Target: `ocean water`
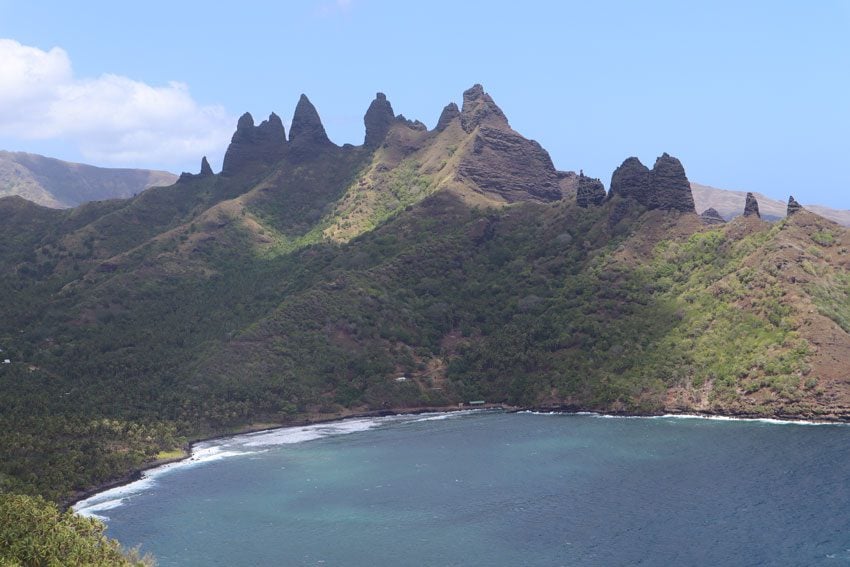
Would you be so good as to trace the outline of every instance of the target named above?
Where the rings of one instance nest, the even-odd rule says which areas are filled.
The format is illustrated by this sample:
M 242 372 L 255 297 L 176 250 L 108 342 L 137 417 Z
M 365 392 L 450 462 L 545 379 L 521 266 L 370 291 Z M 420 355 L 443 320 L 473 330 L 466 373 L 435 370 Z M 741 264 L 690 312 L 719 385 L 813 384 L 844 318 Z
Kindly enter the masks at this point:
M 393 565 L 518 565 L 754 565 L 850 565 L 850 426 L 684 418 L 608 418 L 600 416 L 481 411 L 354 420 L 247 435 L 198 445 L 193 460 L 155 470 L 139 483 L 98 495 L 77 505 L 79 511 L 105 518 L 110 536 L 154 554 L 160 566 L 181 565 Z

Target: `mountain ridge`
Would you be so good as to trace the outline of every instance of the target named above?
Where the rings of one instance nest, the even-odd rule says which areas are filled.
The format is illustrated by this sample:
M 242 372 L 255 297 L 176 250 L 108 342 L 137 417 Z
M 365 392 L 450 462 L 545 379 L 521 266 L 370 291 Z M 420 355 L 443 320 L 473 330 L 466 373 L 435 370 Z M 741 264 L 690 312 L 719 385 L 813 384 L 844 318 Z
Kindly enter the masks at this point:
M 0 199 L 0 293 L 11 299 L 0 327 L 0 344 L 11 364 L 0 366 L 0 426 L 13 433 L 0 440 L 0 487 L 61 498 L 119 477 L 189 440 L 257 423 L 285 423 L 323 416 L 414 407 L 443 407 L 478 399 L 524 407 L 554 407 L 635 413 L 695 411 L 738 415 L 850 420 L 850 392 L 839 363 L 850 353 L 849 231 L 804 209 L 773 224 L 751 215 L 707 226 L 697 213 L 683 164 L 664 153 L 652 170 L 626 159 L 635 174 L 621 177 L 607 195 L 601 181 L 555 169 L 545 149 L 518 134 L 484 88 L 477 84 L 463 93 L 463 106 L 448 104 L 434 130 L 392 113 L 391 103 L 379 92 L 364 116 L 365 144 L 337 146 L 328 140 L 316 108 L 302 97 L 288 138 L 276 114 L 256 127 L 249 113 L 240 118 L 221 173 L 189 174 L 174 186 L 153 188 L 125 201 L 92 202 L 69 210 L 50 210 L 19 199 Z M 33 470 L 54 471 L 43 478 L 30 475 Z
M 54 208 L 65 208 L 79 205 L 89 201 L 130 197 L 152 186 L 173 184 L 177 179 L 176 175 L 163 171 L 121 168 L 103 168 L 84 164 L 68 162 L 27 152 L 10 152 L 0 150 L 0 197 L 18 195 L 40 204 Z

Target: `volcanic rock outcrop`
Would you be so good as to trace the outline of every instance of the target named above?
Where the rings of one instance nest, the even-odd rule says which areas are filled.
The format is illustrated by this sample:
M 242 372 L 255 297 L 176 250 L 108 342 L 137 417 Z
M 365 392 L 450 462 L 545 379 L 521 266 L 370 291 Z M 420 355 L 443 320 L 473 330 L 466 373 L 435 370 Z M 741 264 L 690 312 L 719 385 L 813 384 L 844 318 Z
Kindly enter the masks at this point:
M 690 185 L 680 161 L 664 152 L 656 161 L 652 171 L 643 165 L 637 157 L 629 157 L 613 172 L 609 196 L 619 195 L 633 199 L 649 209 L 660 209 L 677 210 L 685 212 L 696 212 Z
M 461 125 L 467 133 L 477 130 L 471 149 L 463 156 L 458 169 L 459 176 L 473 182 L 485 193 L 493 193 L 508 202 L 528 200 L 555 201 L 561 198 L 558 175 L 548 153 L 535 141 L 526 139 L 511 129 L 502 111 L 480 85 L 476 85 L 464 92 L 464 101 L 461 113 Z
M 187 172 L 182 172 L 176 183 L 182 183 L 186 182 L 190 180 L 203 178 L 208 177 L 214 175 L 214 174 L 206 156 L 203 156 L 201 163 L 201 168 L 199 174 L 194 174 Z
M 587 177 L 582 172 L 578 177 L 576 191 L 576 201 L 579 206 L 586 208 L 591 205 L 599 205 L 603 203 L 606 197 L 606 193 L 603 184 L 599 179 Z
M 468 133 L 472 132 L 477 126 L 487 126 L 500 129 L 509 128 L 508 120 L 502 111 L 485 91 L 480 83 L 475 85 L 463 93 L 463 104 L 461 114 L 461 124 L 464 130 Z
M 384 93 L 378 92 L 375 99 L 371 103 L 364 117 L 365 131 L 364 146 L 371 148 L 377 147 L 382 143 L 393 123 L 395 119 L 393 110 L 391 105 Z
M 337 147 L 329 140 L 316 108 L 303 93 L 296 106 L 290 128 L 289 139 L 290 151 L 297 156 L 302 157 L 330 148 Z
M 238 172 L 252 162 L 259 162 L 265 165 L 272 165 L 283 157 L 286 145 L 285 131 L 281 120 L 275 113 L 271 113 L 268 119 L 264 121 L 258 126 L 254 126 L 254 120 L 250 113 L 246 112 L 240 118 L 237 124 L 237 129 L 233 136 L 224 158 L 221 175 L 229 176 Z
M 200 174 L 198 174 L 202 177 L 213 175 L 213 171 L 208 161 L 206 156 L 203 156 L 202 158 Z
M 745 205 L 743 215 L 744 217 L 755 216 L 759 219 L 761 217 L 757 200 L 751 191 L 746 194 L 746 198 Z
M 460 111 L 456 103 L 452 102 L 447 105 L 442 111 L 437 123 L 435 130 L 439 132 L 443 131 L 453 120 L 460 117 Z
M 802 205 L 797 202 L 793 196 L 789 196 L 789 199 L 787 207 L 786 215 L 790 217 L 793 214 L 803 209 Z
M 725 224 L 725 220 L 719 213 L 716 209 L 712 208 L 708 208 L 700 214 L 700 218 L 703 223 L 707 225 L 714 225 Z

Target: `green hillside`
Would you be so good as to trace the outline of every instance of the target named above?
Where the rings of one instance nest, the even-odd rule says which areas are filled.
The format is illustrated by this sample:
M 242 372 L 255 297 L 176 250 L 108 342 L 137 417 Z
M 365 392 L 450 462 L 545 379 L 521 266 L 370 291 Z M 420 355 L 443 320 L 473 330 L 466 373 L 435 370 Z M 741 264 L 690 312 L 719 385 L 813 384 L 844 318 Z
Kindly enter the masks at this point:
M 652 170 L 625 162 L 602 205 L 578 206 L 572 181 L 577 176 L 556 172 L 544 149 L 518 135 L 482 88 L 466 91 L 462 109 L 448 107 L 435 130 L 389 115 L 366 123 L 369 145 L 337 147 L 328 140 L 311 104 L 303 96 L 287 139 L 275 114 L 256 127 L 250 115 L 241 119 L 222 173 L 185 176 L 175 186 L 151 189 L 134 198 L 57 211 L 14 198 L 0 199 L 0 292 L 5 312 L 0 321 L 0 348 L 11 363 L 0 365 L 0 490 L 39 495 L 59 501 L 122 478 L 191 440 L 247 427 L 390 409 L 453 406 L 476 398 L 509 405 L 642 413 L 700 411 L 725 414 L 847 419 L 850 396 L 840 363 L 850 354 L 846 230 L 805 210 L 773 225 L 752 216 L 706 227 L 695 213 L 687 179 L 677 159 L 663 155 Z

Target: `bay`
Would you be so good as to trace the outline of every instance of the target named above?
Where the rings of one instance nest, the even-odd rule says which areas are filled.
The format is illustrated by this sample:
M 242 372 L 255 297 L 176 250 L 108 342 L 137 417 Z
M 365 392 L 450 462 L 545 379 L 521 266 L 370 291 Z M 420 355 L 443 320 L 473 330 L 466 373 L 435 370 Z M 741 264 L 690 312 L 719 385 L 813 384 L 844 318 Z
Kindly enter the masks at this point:
M 158 470 L 139 483 L 98 495 L 77 505 L 79 511 L 105 518 L 110 536 L 155 555 L 160 565 L 850 565 L 850 428 L 843 426 L 669 417 L 655 418 L 612 418 L 593 415 L 477 412 L 353 420 L 253 434 L 198 445 L 191 461 Z

